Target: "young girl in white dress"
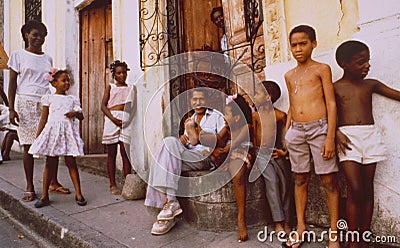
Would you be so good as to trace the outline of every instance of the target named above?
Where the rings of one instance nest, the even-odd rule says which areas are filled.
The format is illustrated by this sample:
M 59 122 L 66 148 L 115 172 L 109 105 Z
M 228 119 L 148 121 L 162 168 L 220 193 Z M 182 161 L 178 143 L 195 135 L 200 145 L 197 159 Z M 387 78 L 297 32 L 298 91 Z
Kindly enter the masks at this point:
M 66 94 L 70 86 L 70 78 L 67 71 L 53 69 L 53 71 L 46 75 L 47 79 L 52 85 L 56 89 L 56 93 L 43 96 L 41 100 L 42 106 L 42 113 L 37 133 L 37 137 L 29 150 L 30 154 L 38 156 L 46 156 L 46 163 L 43 176 L 43 189 L 41 198 L 35 203 L 35 207 L 40 208 L 50 204 L 48 190 L 51 179 L 56 171 L 56 166 L 59 156 L 65 156 L 65 163 L 68 168 L 70 176 L 74 186 L 76 194 L 75 199 L 78 205 L 83 206 L 87 203 L 81 192 L 80 182 L 78 169 L 76 164 L 75 157 L 83 155 L 83 143 L 79 133 L 79 123 L 74 119 L 83 120 L 83 115 L 80 106 L 79 99 L 75 96 Z
M 123 129 L 123 123 L 129 123 L 135 111 L 136 89 L 134 85 L 130 85 L 126 84 L 127 74 L 129 70 L 127 63 L 117 60 L 110 64 L 110 68 L 114 81 L 113 83 L 108 84 L 105 90 L 101 106 L 102 111 L 105 115 L 104 128 L 102 143 L 106 145 L 107 149 L 107 167 L 110 183 L 110 192 L 114 195 L 120 195 L 121 191 L 117 186 L 115 178 L 117 150 L 119 144 L 123 165 L 124 178 L 131 173 L 131 165 L 127 153 L 127 147 L 131 143 L 131 138 L 126 130 Z

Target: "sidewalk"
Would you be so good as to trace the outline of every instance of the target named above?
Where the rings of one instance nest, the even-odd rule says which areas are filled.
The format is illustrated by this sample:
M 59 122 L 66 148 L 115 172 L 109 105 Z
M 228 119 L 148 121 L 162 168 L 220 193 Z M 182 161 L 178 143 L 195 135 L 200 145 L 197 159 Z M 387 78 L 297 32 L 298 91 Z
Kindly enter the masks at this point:
M 143 200 L 133 201 L 126 201 L 120 196 L 110 195 L 108 178 L 88 173 L 80 170 L 82 191 L 88 202 L 87 206 L 81 208 L 75 203 L 73 187 L 67 168 L 61 159 L 58 176 L 60 182 L 70 189 L 73 193 L 69 195 L 62 195 L 50 192 L 51 205 L 40 209 L 36 209 L 33 202 L 24 202 L 20 200 L 25 188 L 25 179 L 21 154 L 11 153 L 12 160 L 4 162 L 0 166 L 0 197 L 1 207 L 6 210 L 21 223 L 58 247 L 192 247 L 281 247 L 281 243 L 276 240 L 272 243 L 268 241 L 263 243 L 257 240 L 257 233 L 265 228 L 261 227 L 249 230 L 249 241 L 240 244 L 236 242 L 237 232 L 225 232 L 219 233 L 196 230 L 185 223 L 183 219 L 178 219 L 175 227 L 167 235 L 155 236 L 150 234 L 150 230 L 156 216 L 145 208 Z M 42 187 L 42 176 L 44 165 L 44 159 L 35 159 L 34 181 L 37 195 L 40 195 Z M 323 243 L 310 244 L 301 246 L 307 248 L 315 248 L 326 247 Z

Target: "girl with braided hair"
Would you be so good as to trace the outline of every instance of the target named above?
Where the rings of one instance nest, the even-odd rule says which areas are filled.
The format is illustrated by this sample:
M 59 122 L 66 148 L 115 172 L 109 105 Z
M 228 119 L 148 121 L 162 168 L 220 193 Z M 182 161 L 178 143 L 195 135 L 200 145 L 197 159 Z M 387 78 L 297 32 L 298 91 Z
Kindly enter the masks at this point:
M 107 147 L 107 168 L 110 181 L 110 192 L 114 195 L 120 195 L 121 191 L 117 186 L 115 181 L 116 159 L 118 144 L 120 147 L 120 152 L 122 157 L 124 177 L 131 173 L 131 166 L 126 152 L 124 143 L 129 144 L 130 142 L 130 138 L 128 134 L 124 132 L 123 125 L 133 115 L 134 109 L 127 109 L 132 107 L 135 99 L 131 95 L 136 96 L 136 89 L 133 85 L 129 85 L 126 83 L 127 73 L 129 70 L 127 63 L 117 60 L 110 64 L 110 69 L 114 82 L 106 86 L 101 106 L 102 111 L 105 116 L 104 129 L 102 141 Z

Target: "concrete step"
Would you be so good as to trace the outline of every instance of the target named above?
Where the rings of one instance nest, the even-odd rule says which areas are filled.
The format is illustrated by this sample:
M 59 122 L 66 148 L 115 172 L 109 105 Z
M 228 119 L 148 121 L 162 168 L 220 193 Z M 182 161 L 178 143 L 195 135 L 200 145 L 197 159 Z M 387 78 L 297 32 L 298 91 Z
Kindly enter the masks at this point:
M 181 205 L 183 210 L 185 220 L 193 227 L 200 230 L 215 231 L 219 232 L 224 231 L 232 231 L 237 230 L 237 206 L 234 188 L 230 173 L 226 171 L 222 172 L 214 171 L 215 178 L 227 183 L 216 190 L 207 194 L 199 196 L 180 198 Z M 270 211 L 267 202 L 263 177 L 259 177 L 254 183 L 247 182 L 246 191 L 246 220 L 248 227 L 264 226 L 272 222 L 269 216 Z M 203 177 L 210 174 L 210 171 L 194 171 L 192 172 L 186 172 L 182 175 L 189 177 Z M 203 185 L 209 184 L 199 180 L 197 183 L 193 182 L 184 189 L 199 189 Z
M 107 170 L 107 154 L 88 154 L 81 157 L 77 157 L 76 160 L 78 167 L 83 169 L 89 172 L 91 172 L 98 175 L 106 176 L 108 175 Z
M 79 168 L 87 172 L 97 175 L 103 176 L 108 178 L 107 163 L 107 154 L 85 154 L 84 156 L 78 157 L 76 159 L 77 164 Z M 117 156 L 116 163 L 116 181 L 119 186 L 120 184 L 121 190 L 124 183 L 124 178 L 122 170 L 120 169 L 122 166 L 122 162 L 120 156 Z

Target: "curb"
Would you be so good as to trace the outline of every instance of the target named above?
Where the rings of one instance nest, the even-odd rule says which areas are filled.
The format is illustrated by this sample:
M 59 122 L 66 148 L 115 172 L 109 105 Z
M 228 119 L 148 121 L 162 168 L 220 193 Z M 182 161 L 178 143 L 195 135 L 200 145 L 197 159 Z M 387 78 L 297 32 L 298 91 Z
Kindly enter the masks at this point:
M 72 218 L 66 214 L 50 206 L 45 208 L 39 209 L 34 208 L 33 204 L 20 201 L 18 197 L 21 193 L 22 190 L 5 181 L 0 179 L 0 207 L 9 212 L 13 218 L 46 240 L 58 247 L 84 248 L 99 247 L 125 247 L 125 246 L 84 224 Z

